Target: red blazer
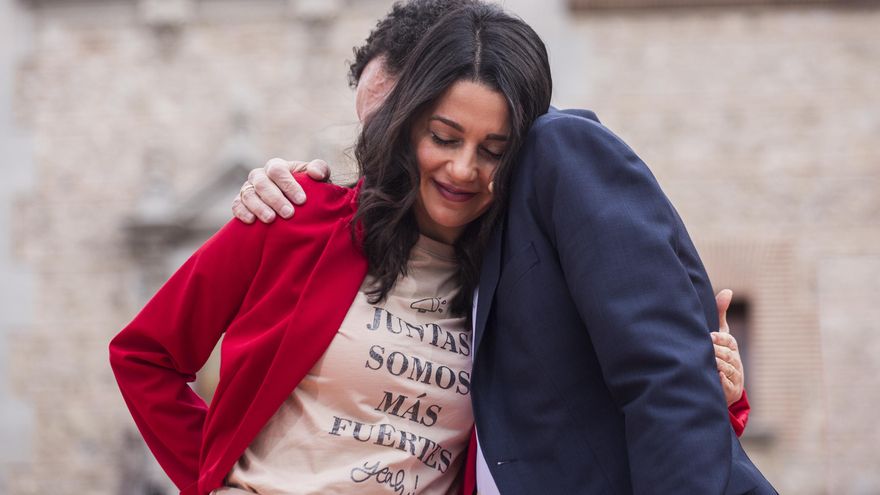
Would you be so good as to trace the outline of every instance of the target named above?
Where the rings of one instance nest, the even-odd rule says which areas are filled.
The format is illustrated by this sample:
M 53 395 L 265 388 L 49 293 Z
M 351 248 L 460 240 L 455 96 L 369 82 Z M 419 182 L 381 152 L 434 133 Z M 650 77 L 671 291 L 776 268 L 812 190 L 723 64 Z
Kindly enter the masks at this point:
M 367 262 L 352 240 L 349 224 L 356 209 L 357 190 L 302 180 L 310 203 L 297 209 L 296 220 L 248 225 L 233 220 L 212 237 L 170 279 L 135 318 L 110 344 L 110 361 L 125 400 L 142 435 L 164 470 L 184 495 L 205 494 L 218 487 L 247 446 L 321 356 L 337 332 L 367 272 Z M 210 407 L 188 386 L 208 358 L 219 339 L 224 335 L 219 383 Z
M 226 475 L 256 435 L 326 350 L 339 328 L 367 272 L 367 261 L 352 238 L 349 225 L 356 210 L 358 188 L 352 189 L 301 180 L 310 201 L 297 209 L 295 220 L 249 225 L 233 220 L 205 243 L 171 278 L 110 344 L 110 361 L 124 399 L 140 431 L 161 466 L 184 495 L 205 495 L 222 484 Z M 210 407 L 188 386 L 222 336 L 220 379 Z M 466 464 L 464 494 L 473 493 L 475 479 L 473 437 Z M 730 417 L 744 424 L 749 409 Z

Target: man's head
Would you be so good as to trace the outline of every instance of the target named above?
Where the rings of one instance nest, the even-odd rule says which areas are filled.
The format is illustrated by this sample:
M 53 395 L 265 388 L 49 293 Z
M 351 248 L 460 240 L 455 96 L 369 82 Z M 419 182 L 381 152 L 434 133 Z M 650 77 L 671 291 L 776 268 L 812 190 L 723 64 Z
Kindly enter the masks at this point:
M 350 64 L 349 84 L 356 89 L 356 107 L 358 116 L 361 121 L 380 105 L 393 87 L 412 49 L 431 27 L 446 14 L 463 6 L 475 4 L 479 0 L 410 0 L 403 2 L 396 2 L 388 15 L 378 22 L 376 27 L 367 38 L 365 44 L 354 49 L 354 61 Z

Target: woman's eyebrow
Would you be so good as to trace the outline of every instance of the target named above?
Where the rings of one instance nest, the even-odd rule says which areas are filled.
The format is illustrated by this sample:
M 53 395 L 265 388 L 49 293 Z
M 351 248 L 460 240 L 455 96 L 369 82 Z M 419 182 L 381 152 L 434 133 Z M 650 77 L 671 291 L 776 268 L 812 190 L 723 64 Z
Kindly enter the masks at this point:
M 448 118 L 437 115 L 432 115 L 429 120 L 436 120 L 441 122 L 461 132 L 464 132 L 464 128 L 456 122 Z
M 434 120 L 439 121 L 459 131 L 460 132 L 464 132 L 464 129 L 461 125 L 454 121 L 445 117 L 438 115 L 433 115 L 429 118 L 429 122 Z M 509 136 L 499 134 L 489 134 L 486 136 L 486 140 L 507 141 Z

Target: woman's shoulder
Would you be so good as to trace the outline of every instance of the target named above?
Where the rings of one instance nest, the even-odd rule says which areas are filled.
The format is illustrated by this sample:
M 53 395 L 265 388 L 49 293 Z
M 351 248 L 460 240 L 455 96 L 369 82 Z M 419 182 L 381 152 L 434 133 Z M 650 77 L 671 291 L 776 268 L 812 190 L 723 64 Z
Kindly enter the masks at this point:
M 357 201 L 358 187 L 345 187 L 329 183 L 314 181 L 304 174 L 296 174 L 295 177 L 302 187 L 307 198 L 305 203 L 295 207 L 294 215 L 287 219 L 278 217 L 272 222 L 268 224 L 257 221 L 248 225 L 234 218 L 208 241 L 207 245 L 219 243 L 246 246 L 251 251 L 260 251 L 276 248 L 286 249 L 323 244 L 341 221 L 347 226 L 357 211 Z
M 308 224 L 334 222 L 342 218 L 351 218 L 357 210 L 357 198 L 358 186 L 350 187 L 341 186 L 328 182 L 321 182 L 313 180 L 303 173 L 299 173 L 294 176 L 306 194 L 306 201 L 302 204 L 295 207 L 294 215 L 288 220 L 280 219 L 280 223 L 285 224 L 310 223 Z
M 317 194 L 329 197 L 344 196 L 351 196 L 355 190 L 359 188 L 359 183 L 352 185 L 341 185 L 327 181 L 320 181 L 313 179 L 304 172 L 298 172 L 293 175 L 296 180 L 307 194 L 311 191 Z

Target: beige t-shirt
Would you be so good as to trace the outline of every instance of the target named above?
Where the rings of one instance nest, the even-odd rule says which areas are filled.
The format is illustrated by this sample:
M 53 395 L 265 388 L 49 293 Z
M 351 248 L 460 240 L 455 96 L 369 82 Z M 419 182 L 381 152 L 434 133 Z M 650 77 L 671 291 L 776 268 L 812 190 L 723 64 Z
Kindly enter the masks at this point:
M 464 318 L 450 316 L 448 307 L 459 288 L 455 276 L 454 248 L 422 236 L 412 251 L 407 276 L 399 280 L 386 300 L 370 305 L 364 291 L 371 287 L 370 276 L 363 284 L 339 330 L 326 352 L 256 437 L 227 476 L 226 487 L 215 492 L 219 494 L 249 493 L 272 494 L 447 494 L 459 490 L 459 473 L 465 458 L 473 422 L 470 402 L 471 334 Z

